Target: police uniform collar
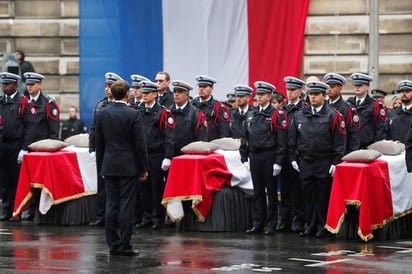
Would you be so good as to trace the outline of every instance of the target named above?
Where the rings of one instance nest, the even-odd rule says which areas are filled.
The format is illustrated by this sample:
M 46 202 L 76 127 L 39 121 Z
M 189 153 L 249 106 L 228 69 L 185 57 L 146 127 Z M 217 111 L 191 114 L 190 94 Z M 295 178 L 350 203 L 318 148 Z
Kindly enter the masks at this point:
M 338 103 L 342 98 L 340 95 L 336 100 L 332 101 L 333 100 L 329 99 L 329 103 L 332 104 L 330 105 Z
M 208 99 L 204 100 L 200 97 L 199 98 L 199 102 L 203 103 L 207 103 L 210 102 L 213 97 L 214 96 L 210 96 Z
M 325 104 L 324 104 L 320 106 L 315 108 L 316 107 L 311 106 L 312 111 L 315 110 L 316 110 L 317 113 L 319 113 L 322 109 Z
M 259 111 L 262 112 L 263 112 L 269 107 L 270 103 L 267 104 L 267 105 L 263 107 L 261 106 L 259 106 Z
M 361 98 L 355 97 L 355 102 L 356 104 L 358 100 L 360 100 L 359 105 L 363 103 L 365 100 L 367 96 Z
M 179 107 L 176 103 L 175 106 L 176 110 L 179 109 L 183 110 L 184 109 L 185 109 L 188 104 L 188 101 L 185 101 L 187 102 L 183 105 Z
M 40 92 L 36 95 L 38 96 L 32 97 L 30 94 L 30 100 L 33 101 L 37 101 L 39 99 L 41 92 Z
M 406 112 L 411 110 L 412 108 L 412 104 L 410 104 L 407 106 L 406 107 L 403 103 L 402 106 L 403 111 L 405 111 Z
M 150 109 L 154 107 L 156 103 L 156 101 L 154 101 L 149 107 L 145 102 L 145 108 L 150 108 Z
M 248 111 L 249 107 L 249 105 L 245 105 L 247 106 L 243 109 L 242 110 L 239 106 L 238 109 L 238 110 L 240 114 L 243 110 L 243 113 L 246 113 Z
M 11 100 L 15 97 L 18 92 L 17 89 L 13 94 L 9 95 L 4 94 L 6 95 L 4 96 L 9 96 L 10 97 L 10 101 Z
M 293 105 L 297 106 L 301 101 L 302 100 L 297 100 L 296 102 L 292 103 L 289 101 L 288 100 L 288 105 Z

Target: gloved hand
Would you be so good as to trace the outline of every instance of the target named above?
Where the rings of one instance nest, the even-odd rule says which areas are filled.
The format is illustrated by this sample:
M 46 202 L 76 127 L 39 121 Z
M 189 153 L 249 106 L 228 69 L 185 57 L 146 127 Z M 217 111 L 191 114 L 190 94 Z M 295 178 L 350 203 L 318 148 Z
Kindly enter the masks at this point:
M 17 163 L 20 164 L 22 163 L 23 157 L 24 155 L 28 153 L 28 151 L 26 150 L 22 150 L 24 149 L 20 150 L 20 151 L 17 158 Z
M 331 177 L 333 177 L 335 172 L 335 165 L 331 165 L 329 171 L 329 175 L 330 173 Z
M 291 164 L 293 168 L 294 169 L 298 172 L 300 172 L 299 166 L 298 165 L 296 161 L 292 161 Z
M 90 155 L 90 157 L 92 161 L 96 161 L 96 155 L 95 151 L 93 151 L 89 153 Z
M 280 174 L 282 167 L 279 165 L 275 163 L 273 166 L 273 176 L 276 176 Z
M 166 158 L 164 159 L 163 160 L 161 165 L 161 169 L 164 171 L 170 170 L 169 169 L 171 165 L 171 160 Z
M 243 162 L 243 166 L 249 171 L 250 171 L 250 165 L 249 161 L 245 161 L 247 162 Z

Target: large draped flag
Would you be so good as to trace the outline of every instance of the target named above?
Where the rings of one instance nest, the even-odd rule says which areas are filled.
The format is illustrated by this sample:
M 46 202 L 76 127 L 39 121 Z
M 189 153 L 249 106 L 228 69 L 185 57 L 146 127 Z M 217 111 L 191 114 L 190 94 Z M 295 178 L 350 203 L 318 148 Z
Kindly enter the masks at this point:
M 91 120 L 92 110 L 96 102 L 104 96 L 104 72 L 113 71 L 129 81 L 130 74 L 141 74 L 153 80 L 157 71 L 168 71 L 173 79 L 180 79 L 195 85 L 195 76 L 201 74 L 212 76 L 218 81 L 215 86 L 214 95 L 217 99 L 224 100 L 226 94 L 233 91 L 233 86 L 239 84 L 248 84 L 252 86 L 255 81 L 260 80 L 271 82 L 284 94 L 283 76 L 298 76 L 302 55 L 304 32 L 309 0 L 133 0 L 98 0 L 94 1 L 80 0 L 80 96 L 81 116 L 89 124 Z M 196 91 L 190 95 L 196 96 Z

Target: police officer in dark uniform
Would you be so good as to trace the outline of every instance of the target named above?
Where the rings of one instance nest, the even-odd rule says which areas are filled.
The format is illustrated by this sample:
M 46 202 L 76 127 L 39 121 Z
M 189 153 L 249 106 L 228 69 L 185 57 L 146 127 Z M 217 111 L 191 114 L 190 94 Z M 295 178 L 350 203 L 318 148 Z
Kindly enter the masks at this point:
M 395 140 L 405 144 L 407 137 L 408 131 L 412 122 L 412 81 L 408 80 L 403 80 L 398 83 L 398 91 L 401 93 L 400 97 L 402 102 L 401 106 L 390 111 L 387 118 L 385 125 L 385 139 Z
M 30 133 L 31 142 L 34 142 L 45 139 L 58 139 L 59 135 L 59 109 L 54 99 L 44 94 L 41 90 L 42 86 L 42 82 L 45 77 L 40 74 L 32 72 L 26 72 L 24 75 L 26 81 L 28 96 L 25 97 L 25 105 L 27 105 L 33 117 L 33 124 Z M 33 203 L 28 210 L 22 213 L 22 219 L 30 220 L 34 218 L 34 211 L 36 207 L 36 203 Z
M 283 111 L 275 108 L 271 104 L 272 93 L 276 91 L 276 87 L 269 83 L 261 81 L 254 82 L 256 89 L 257 99 L 259 107 L 248 113 L 245 125 L 246 127 L 246 136 L 241 139 L 240 153 L 242 162 L 246 167 L 250 166 L 251 175 L 254 189 L 253 222 L 253 226 L 245 232 L 248 234 L 254 234 L 264 231 L 264 235 L 270 235 L 274 233 L 277 225 L 277 177 L 282 169 L 281 165 L 285 155 L 284 138 L 286 137 L 287 119 Z
M 304 228 L 305 220 L 305 214 L 303 205 L 301 187 L 299 174 L 291 165 L 291 161 L 286 156 L 282 165 L 282 169 L 280 174 L 281 192 L 280 212 L 281 218 L 276 230 L 278 232 L 285 232 L 290 230 L 297 233 L 302 232 Z M 304 103 L 299 96 L 302 92 L 306 82 L 294 77 L 289 76 L 284 78 L 287 93 L 288 101 L 286 104 L 282 105 L 282 109 L 287 115 L 288 124 L 290 124 L 291 120 L 296 112 L 304 107 Z M 287 147 L 287 138 L 284 146 Z
M 183 81 L 177 80 L 172 81 L 175 105 L 172 105 L 170 109 L 174 117 L 175 123 L 175 131 L 174 142 L 175 140 L 174 156 L 182 155 L 181 148 L 190 143 L 196 141 L 208 141 L 208 136 L 207 132 L 208 126 L 205 115 L 201 112 L 188 101 L 189 97 L 189 92 L 193 89 L 191 85 Z
M 158 85 L 150 81 L 142 81 L 141 84 L 143 93 L 144 107 L 140 109 L 146 138 L 151 141 L 147 143 L 147 147 L 149 162 L 149 175 L 147 180 L 139 182 L 140 192 L 140 200 L 143 211 L 142 222 L 135 227 L 142 228 L 152 225 L 153 230 L 161 229 L 165 218 L 165 210 L 161 203 L 165 186 L 164 172 L 170 168 L 172 158 L 174 151 L 174 132 L 175 126 L 174 119 L 169 109 L 157 103 L 156 100 Z
M 132 85 L 133 94 L 131 94 L 130 99 L 130 104 L 136 109 L 142 108 L 144 105 L 143 99 L 142 96 L 142 89 L 140 83 L 142 81 L 150 81 L 149 79 L 143 76 L 135 74 L 133 74 L 130 76 L 132 80 L 131 87 Z
M 385 109 L 387 115 L 390 110 L 389 108 L 385 106 L 385 98 L 387 94 L 387 92 L 383 90 L 379 89 L 372 89 L 370 93 L 371 93 L 371 97 L 380 103 L 381 103 L 383 108 Z
M 229 124 L 230 120 L 229 113 L 227 107 L 223 104 L 217 101 L 213 98 L 212 93 L 216 80 L 211 77 L 203 75 L 198 75 L 196 79 L 199 89 L 199 97 L 193 99 L 193 105 L 205 114 L 207 118 L 208 128 L 208 135 L 209 141 L 229 136 Z
M 14 202 L 18 181 L 20 164 L 22 159 L 22 152 L 28 150 L 27 146 L 32 142 L 29 135 L 32 124 L 32 116 L 28 109 L 24 109 L 24 99 L 19 93 L 17 89 L 20 76 L 12 73 L 2 72 L 0 75 L 4 96 L 0 97 L 0 183 L 3 190 L 2 197 L 2 214 L 0 217 L 0 221 L 13 220 L 20 220 L 20 217 L 12 218 L 14 206 Z
M 244 85 L 238 85 L 234 87 L 234 93 L 236 97 L 236 101 L 237 107 L 230 111 L 229 133 L 229 137 L 237 139 L 244 138 L 246 133 L 245 122 L 248 112 L 255 108 L 249 104 L 250 97 L 253 91 L 251 87 Z
M 405 158 L 407 167 L 407 171 L 410 172 L 412 172 L 412 123 L 410 123 L 406 140 L 405 151 L 406 149 Z
M 308 87 L 308 94 L 311 106 L 300 110 L 296 113 L 291 121 L 290 127 L 288 132 L 290 156 L 293 162 L 292 165 L 298 172 L 300 169 L 300 175 L 305 208 L 307 225 L 304 231 L 299 234 L 303 236 L 315 235 L 317 237 L 322 237 L 326 235 L 324 227 L 325 226 L 332 180 L 336 166 L 339 162 L 344 153 L 346 145 L 346 139 L 345 124 L 343 116 L 337 111 L 325 103 L 326 95 L 326 91 L 330 88 L 327 84 L 320 82 L 309 82 L 305 85 Z
M 341 95 L 342 87 L 346 84 L 346 79 L 342 75 L 335 73 L 329 73 L 324 76 L 324 80 L 330 87 L 327 92 L 329 99 L 328 103 L 332 107 L 339 111 L 343 116 L 345 120 L 346 129 L 347 135 L 346 149 L 345 154 L 346 154 L 359 149 L 360 145 L 360 130 L 359 132 L 360 124 L 359 117 L 357 113 L 356 109 L 353 105 L 348 102 L 344 101 Z
M 78 119 L 77 115 L 78 111 L 77 107 L 72 105 L 69 109 L 69 118 L 67 121 L 63 122 L 62 126 L 60 139 L 63 140 L 71 136 L 83 133 L 87 133 L 87 128 L 83 122 L 82 120 Z
M 93 117 L 92 122 L 90 127 L 89 140 L 89 150 L 92 160 L 96 161 L 95 156 L 95 127 L 96 123 L 95 119 L 97 111 L 98 111 L 109 106 L 113 103 L 113 97 L 111 94 L 110 87 L 115 81 L 120 80 L 124 80 L 119 76 L 112 72 L 107 72 L 105 75 L 105 98 L 98 101 L 93 111 Z M 98 206 L 97 209 L 96 220 L 88 224 L 91 226 L 104 226 L 105 211 L 106 197 L 104 186 L 104 179 L 98 175 L 97 182 L 98 183 L 97 187 L 98 191 L 97 196 L 97 202 Z M 97 174 L 101 173 L 97 169 Z
M 351 77 L 354 87 L 355 97 L 349 98 L 348 102 L 354 105 L 358 114 L 360 123 L 360 148 L 364 149 L 371 144 L 384 138 L 384 124 L 386 120 L 386 111 L 380 103 L 368 95 L 369 83 L 374 80 L 371 76 L 360 73 L 353 73 Z

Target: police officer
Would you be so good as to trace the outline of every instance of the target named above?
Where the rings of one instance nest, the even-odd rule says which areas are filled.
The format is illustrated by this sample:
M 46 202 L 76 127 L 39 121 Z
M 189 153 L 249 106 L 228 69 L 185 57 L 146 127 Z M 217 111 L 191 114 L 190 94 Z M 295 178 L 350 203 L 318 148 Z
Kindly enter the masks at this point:
M 249 104 L 250 97 L 254 90 L 250 87 L 245 85 L 236 85 L 234 88 L 234 93 L 236 97 L 236 101 L 237 107 L 231 110 L 230 112 L 229 133 L 229 137 L 233 138 L 238 139 L 245 137 L 246 129 L 244 124 L 247 116 L 248 112 L 255 108 Z
M 345 124 L 343 116 L 337 111 L 325 103 L 326 95 L 326 91 L 330 88 L 327 84 L 320 82 L 310 82 L 305 85 L 308 87 L 308 94 L 311 106 L 300 110 L 296 113 L 291 121 L 290 127 L 288 132 L 290 155 L 292 161 L 292 166 L 300 173 L 306 216 L 307 225 L 304 231 L 299 234 L 303 236 L 315 235 L 317 237 L 322 237 L 326 235 L 324 228 L 326 221 L 331 186 L 336 164 L 338 164 L 345 151 L 345 143 L 346 139 Z
M 13 209 L 19 174 L 19 170 L 23 151 L 27 151 L 27 147 L 31 142 L 29 133 L 32 125 L 32 116 L 28 109 L 24 107 L 25 100 L 19 93 L 17 89 L 20 76 L 12 73 L 2 72 L 0 75 L 4 96 L 0 97 L 0 183 L 3 190 L 2 197 L 2 214 L 0 217 L 0 221 L 13 220 L 20 220 L 20 217 L 12 218 Z
M 387 118 L 385 125 L 385 139 L 395 140 L 404 143 L 406 142 L 408 130 L 412 121 L 412 81 L 408 80 L 403 80 L 398 83 L 398 92 L 400 92 L 400 97 L 402 102 L 401 106 L 390 111 Z
M 142 89 L 140 83 L 142 81 L 150 81 L 149 79 L 143 76 L 135 74 L 133 74 L 129 77 L 132 79 L 132 83 L 131 84 L 133 93 L 131 97 L 130 98 L 130 104 L 136 109 L 138 109 L 144 106 L 144 102 L 142 96 Z
M 120 80 L 124 80 L 119 76 L 112 72 L 107 72 L 105 75 L 105 98 L 98 101 L 93 111 L 93 117 L 92 122 L 90 127 L 89 140 L 89 151 L 92 159 L 95 161 L 95 127 L 96 121 L 95 122 L 96 112 L 113 104 L 113 97 L 111 94 L 110 87 L 115 81 Z M 97 198 L 98 207 L 97 209 L 96 220 L 88 224 L 91 226 L 103 226 L 104 224 L 105 211 L 106 197 L 104 186 L 104 179 L 100 176 L 98 176 L 97 181 L 98 184 L 97 189 L 98 189 Z M 101 170 L 97 170 L 97 174 L 99 174 Z
M 82 133 L 87 133 L 87 128 L 83 122 L 82 120 L 78 119 L 77 114 L 78 116 L 78 110 L 76 106 L 71 106 L 69 109 L 69 118 L 67 121 L 63 122 L 62 126 L 60 140 L 64 140 L 69 137 L 75 135 Z
M 25 98 L 25 107 L 29 108 L 32 115 L 32 126 L 30 132 L 30 141 L 34 142 L 45 139 L 58 139 L 59 135 L 59 109 L 54 99 L 43 93 L 41 89 L 42 87 L 42 82 L 45 78 L 43 75 L 32 72 L 26 72 L 24 75 L 26 82 L 28 95 Z M 35 203 L 27 210 L 22 213 L 22 219 L 27 220 L 32 220 L 34 217 Z M 26 153 L 27 151 L 23 150 L 19 155 Z M 19 157 L 20 160 L 23 157 Z
M 368 95 L 369 83 L 374 80 L 371 76 L 360 73 L 353 73 L 351 76 L 352 82 L 354 87 L 355 97 L 349 98 L 348 102 L 355 106 L 360 122 L 360 148 L 363 149 L 371 144 L 384 138 L 384 124 L 386 120 L 386 111 L 380 103 Z
M 170 108 L 175 120 L 175 134 L 174 139 L 175 143 L 174 156 L 182 155 L 181 148 L 190 143 L 196 141 L 207 141 L 208 137 L 207 133 L 208 127 L 207 121 L 205 115 L 201 112 L 188 101 L 189 97 L 189 92 L 193 89 L 191 85 L 183 81 L 177 80 L 172 81 L 175 104 Z
M 152 225 L 153 230 L 161 229 L 165 218 L 165 210 L 161 203 L 165 186 L 164 176 L 163 172 L 168 170 L 171 164 L 171 160 L 174 152 L 174 132 L 175 126 L 174 119 L 170 111 L 166 107 L 162 106 L 156 102 L 157 90 L 159 86 L 151 81 L 142 81 L 141 83 L 144 103 L 144 107 L 140 109 L 142 117 L 146 139 L 151 141 L 147 143 L 147 148 L 149 163 L 149 175 L 146 181 L 139 182 L 140 192 L 140 199 L 143 212 L 142 221 L 136 228 L 143 228 Z
M 329 73 L 324 76 L 324 80 L 331 88 L 327 90 L 327 94 L 329 98 L 329 105 L 339 111 L 343 116 L 345 120 L 346 129 L 347 133 L 347 144 L 345 154 L 346 154 L 359 149 L 360 145 L 360 130 L 359 132 L 360 124 L 359 117 L 357 113 L 356 109 L 353 105 L 348 102 L 344 101 L 341 95 L 342 87 L 346 84 L 346 79 L 342 75 L 335 73 Z
M 256 88 L 257 100 L 259 104 L 258 108 L 248 113 L 245 125 L 246 127 L 246 135 L 241 140 L 240 152 L 242 161 L 246 167 L 250 166 L 254 192 L 253 219 L 253 226 L 245 232 L 248 234 L 253 234 L 258 233 L 264 230 L 264 235 L 270 235 L 275 232 L 277 221 L 277 178 L 274 178 L 280 173 L 283 160 L 285 153 L 285 139 L 287 124 L 286 117 L 283 111 L 275 108 L 270 104 L 272 93 L 276 91 L 276 87 L 269 83 L 261 81 L 254 82 Z
M 407 167 L 407 171 L 410 172 L 412 172 L 412 123 L 410 123 L 409 126 L 408 133 L 406 138 L 406 142 L 405 149 L 406 150 L 405 157 Z
M 305 224 L 305 214 L 303 206 L 301 187 L 299 174 L 291 165 L 291 161 L 286 156 L 282 165 L 282 169 L 280 174 L 281 192 L 280 213 L 281 217 L 280 222 L 275 230 L 282 233 L 290 230 L 297 233 L 302 232 Z M 294 77 L 288 76 L 283 79 L 284 80 L 288 98 L 288 102 L 282 106 L 282 110 L 286 113 L 288 122 L 290 125 L 291 120 L 296 112 L 304 107 L 304 102 L 300 99 L 300 95 L 303 91 L 306 82 Z M 284 146 L 287 147 L 287 138 Z
M 229 136 L 229 124 L 230 120 L 229 113 L 227 107 L 223 104 L 217 101 L 213 98 L 212 93 L 216 80 L 211 77 L 203 75 L 196 76 L 196 79 L 199 93 L 199 97 L 194 98 L 192 104 L 205 114 L 207 118 L 208 128 L 208 135 L 209 141 L 220 138 L 227 137 Z

